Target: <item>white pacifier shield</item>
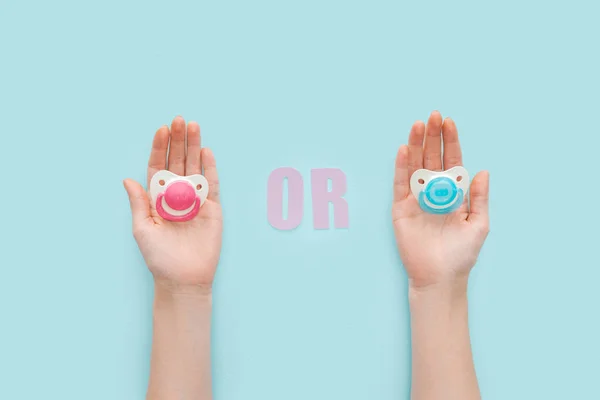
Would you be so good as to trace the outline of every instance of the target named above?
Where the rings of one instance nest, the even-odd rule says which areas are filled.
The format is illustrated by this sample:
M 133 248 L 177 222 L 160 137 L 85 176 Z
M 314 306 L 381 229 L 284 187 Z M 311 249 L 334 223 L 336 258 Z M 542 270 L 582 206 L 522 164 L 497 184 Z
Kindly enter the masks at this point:
M 432 180 L 440 178 L 447 178 L 453 182 L 457 189 L 461 189 L 465 197 L 470 187 L 470 181 L 468 172 L 463 166 L 457 166 L 444 171 L 433 171 L 425 169 L 420 169 L 414 172 L 410 179 L 410 185 L 411 191 L 417 200 L 419 200 L 421 194 Z M 453 203 L 441 205 L 433 204 L 425 198 L 424 201 L 429 208 L 442 210 L 450 207 Z
M 159 195 L 164 194 L 169 186 L 179 182 L 185 183 L 194 188 L 196 196 L 200 199 L 200 206 L 206 201 L 209 191 L 209 187 L 208 182 L 204 176 L 198 174 L 187 176 L 180 176 L 167 170 L 160 170 L 151 178 L 150 187 L 150 193 L 152 201 L 152 204 L 156 206 Z M 191 204 L 187 209 L 182 210 L 171 208 L 165 199 L 162 195 L 161 204 L 165 212 L 174 217 L 181 217 L 186 215 L 194 209 L 195 204 Z

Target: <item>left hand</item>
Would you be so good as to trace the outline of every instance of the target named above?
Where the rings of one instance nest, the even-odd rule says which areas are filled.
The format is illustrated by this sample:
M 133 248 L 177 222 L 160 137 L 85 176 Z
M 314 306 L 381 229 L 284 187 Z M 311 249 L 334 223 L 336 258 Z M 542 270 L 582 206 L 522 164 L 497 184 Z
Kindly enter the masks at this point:
M 414 171 L 423 168 L 435 171 L 443 171 L 462 164 L 462 156 L 456 126 L 449 117 L 443 121 L 439 112 L 432 112 L 426 127 L 422 121 L 416 122 L 411 129 L 408 144 L 400 147 L 396 160 L 392 216 L 398 248 L 412 288 L 422 288 L 466 280 L 478 257 L 481 248 L 489 231 L 488 201 L 489 187 L 489 174 L 485 171 L 477 174 L 472 180 L 470 190 L 470 211 L 468 206 L 467 195 L 461 207 L 455 212 L 444 215 L 429 214 L 421 210 L 417 200 L 410 191 L 410 178 Z

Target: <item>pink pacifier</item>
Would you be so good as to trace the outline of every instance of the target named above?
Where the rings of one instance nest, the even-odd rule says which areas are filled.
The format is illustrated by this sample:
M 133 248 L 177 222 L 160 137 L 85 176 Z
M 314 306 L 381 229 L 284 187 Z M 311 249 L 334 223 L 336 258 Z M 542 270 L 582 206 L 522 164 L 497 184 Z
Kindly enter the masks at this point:
M 150 184 L 150 194 L 154 205 L 158 214 L 165 220 L 179 222 L 189 221 L 195 217 L 206 200 L 209 189 L 208 183 L 205 177 L 199 174 L 187 176 L 180 176 L 166 170 L 160 170 L 152 178 Z

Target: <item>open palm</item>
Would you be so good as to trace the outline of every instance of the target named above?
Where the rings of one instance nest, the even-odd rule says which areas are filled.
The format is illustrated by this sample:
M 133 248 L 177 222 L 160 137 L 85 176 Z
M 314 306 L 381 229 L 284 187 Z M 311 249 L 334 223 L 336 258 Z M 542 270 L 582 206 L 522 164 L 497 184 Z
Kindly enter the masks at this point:
M 418 201 L 410 191 L 410 177 L 417 170 L 423 168 L 435 171 L 446 170 L 462 164 L 462 156 L 456 126 L 451 119 L 442 120 L 442 116 L 437 112 L 433 112 L 426 125 L 420 121 L 416 122 L 411 129 L 408 144 L 400 147 L 397 157 L 394 184 L 394 199 L 392 212 L 395 234 L 400 255 L 412 285 L 422 287 L 454 279 L 458 277 L 466 277 L 474 265 L 489 230 L 488 204 L 489 176 L 488 172 L 480 172 L 473 178 L 470 190 L 470 210 L 467 196 L 459 209 L 452 213 L 444 215 L 429 214 L 420 209 Z
M 186 222 L 172 222 L 164 220 L 159 216 L 146 191 L 139 183 L 129 179 L 123 181 L 129 197 L 132 211 L 134 236 L 148 267 L 156 279 L 175 285 L 201 285 L 210 286 L 214 278 L 221 248 L 222 224 L 222 213 L 219 198 L 219 183 L 214 156 L 208 148 L 201 148 L 200 126 L 193 121 L 186 126 L 185 119 L 176 116 L 170 127 L 163 126 L 155 134 L 148 166 L 147 181 L 148 188 L 152 177 L 157 171 L 166 169 L 180 176 L 203 174 L 208 181 L 209 191 L 207 199 L 193 219 Z

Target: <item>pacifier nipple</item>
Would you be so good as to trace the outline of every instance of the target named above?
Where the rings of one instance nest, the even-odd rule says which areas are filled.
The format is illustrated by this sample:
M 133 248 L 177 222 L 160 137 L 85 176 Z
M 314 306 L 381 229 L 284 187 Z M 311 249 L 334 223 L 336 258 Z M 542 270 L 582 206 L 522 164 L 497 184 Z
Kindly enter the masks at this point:
M 188 182 L 182 181 L 177 181 L 170 184 L 165 191 L 164 198 L 168 206 L 174 210 L 182 211 L 191 207 L 196 200 L 196 194 L 194 189 Z
M 443 206 L 451 204 L 455 200 L 457 193 L 457 187 L 452 180 L 446 177 L 440 177 L 434 179 L 430 181 L 425 190 L 426 197 L 431 203 L 437 206 Z

